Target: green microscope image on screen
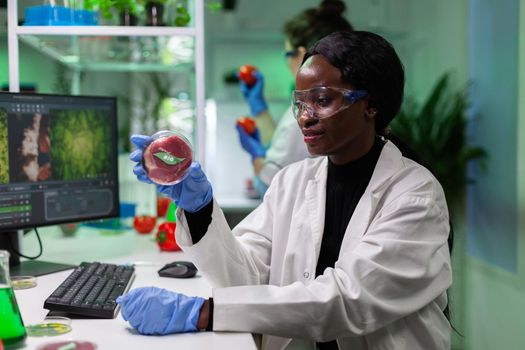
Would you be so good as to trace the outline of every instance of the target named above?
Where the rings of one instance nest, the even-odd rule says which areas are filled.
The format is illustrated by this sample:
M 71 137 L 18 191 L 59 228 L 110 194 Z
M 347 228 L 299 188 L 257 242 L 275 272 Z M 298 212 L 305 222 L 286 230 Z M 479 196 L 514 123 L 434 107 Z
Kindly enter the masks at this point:
M 50 115 L 50 139 L 52 146 L 50 152 L 51 163 L 53 171 L 53 177 L 57 179 L 68 180 L 91 178 L 110 173 L 112 168 L 111 149 L 111 129 L 110 120 L 105 113 L 94 110 L 51 110 Z

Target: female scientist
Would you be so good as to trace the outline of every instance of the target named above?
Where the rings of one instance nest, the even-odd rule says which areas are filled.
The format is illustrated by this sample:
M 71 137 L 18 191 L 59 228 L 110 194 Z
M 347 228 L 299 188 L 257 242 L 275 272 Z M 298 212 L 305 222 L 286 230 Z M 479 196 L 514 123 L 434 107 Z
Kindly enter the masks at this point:
M 283 114 L 275 126 L 263 94 L 264 78 L 262 74 L 256 71 L 256 83 L 250 87 L 241 81 L 240 86 L 244 97 L 250 108 L 251 114 L 256 120 L 261 133 L 249 134 L 241 127 L 237 125 L 241 146 L 251 157 L 254 175 L 253 184 L 259 196 L 263 196 L 276 173 L 285 166 L 297 161 L 307 158 L 309 154 L 300 130 L 290 108 Z M 285 44 L 285 56 L 290 73 L 295 76 L 302 62 L 306 49 L 323 37 L 335 31 L 350 31 L 354 28 L 343 16 L 346 9 L 345 3 L 339 0 L 323 0 L 318 7 L 306 9 L 293 17 L 284 24 Z M 264 146 L 270 140 L 268 149 Z
M 262 349 L 306 348 L 333 349 L 449 349 L 451 327 L 444 313 L 447 303 L 446 291 L 451 285 L 451 267 L 447 238 L 449 234 L 448 210 L 442 187 L 429 170 L 403 155 L 383 132 L 399 110 L 403 95 L 404 77 L 403 67 L 393 47 L 380 36 L 367 32 L 338 32 L 323 38 L 307 52 L 296 78 L 296 89 L 293 94 L 294 113 L 310 153 L 318 156 L 287 166 L 275 176 L 261 205 L 231 231 L 221 210 L 213 199 L 211 186 L 198 164 L 194 163 L 187 179 L 174 186 L 159 186 L 159 190 L 178 203 L 177 243 L 213 285 L 213 298 L 192 297 L 153 287 L 135 289 L 119 299 L 124 318 L 143 334 L 156 334 L 195 331 L 200 329 L 262 333 Z M 151 140 L 143 136 L 134 136 L 133 141 L 140 148 L 130 156 L 138 163 L 134 170 L 140 180 L 148 181 L 141 164 L 141 148 Z

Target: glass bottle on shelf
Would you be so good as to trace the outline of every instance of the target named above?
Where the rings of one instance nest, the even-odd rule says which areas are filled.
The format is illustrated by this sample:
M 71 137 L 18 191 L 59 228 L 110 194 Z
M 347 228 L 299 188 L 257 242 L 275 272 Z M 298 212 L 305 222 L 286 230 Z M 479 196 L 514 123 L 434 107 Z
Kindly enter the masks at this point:
M 2 341 L 5 348 L 8 349 L 20 346 L 24 343 L 26 336 L 26 332 L 11 283 L 9 271 L 9 252 L 0 249 L 0 324 L 2 325 L 0 328 L 0 338 Z

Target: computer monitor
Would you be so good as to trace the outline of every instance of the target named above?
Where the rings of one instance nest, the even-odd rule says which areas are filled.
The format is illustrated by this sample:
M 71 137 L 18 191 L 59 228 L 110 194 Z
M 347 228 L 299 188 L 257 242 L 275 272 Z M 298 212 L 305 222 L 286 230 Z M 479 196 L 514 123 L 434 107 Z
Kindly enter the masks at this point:
M 82 96 L 73 96 L 27 93 L 0 93 L 0 249 L 10 250 L 12 275 L 40 275 L 70 268 L 70 265 L 43 262 L 38 260 L 20 261 L 16 252 L 20 247 L 18 240 L 23 230 L 43 226 L 115 217 L 119 215 L 117 125 L 116 99 L 112 97 Z

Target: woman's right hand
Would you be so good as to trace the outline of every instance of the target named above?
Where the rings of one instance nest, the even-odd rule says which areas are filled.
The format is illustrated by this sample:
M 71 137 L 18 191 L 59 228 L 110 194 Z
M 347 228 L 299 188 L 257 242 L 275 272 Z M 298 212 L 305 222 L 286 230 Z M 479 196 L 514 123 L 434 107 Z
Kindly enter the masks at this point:
M 133 171 L 139 181 L 155 185 L 158 191 L 164 194 L 176 203 L 177 206 L 189 212 L 196 212 L 211 202 L 213 194 L 211 185 L 198 162 L 192 162 L 187 176 L 180 182 L 174 185 L 160 185 L 153 182 L 147 175 L 142 163 L 143 159 L 143 151 L 146 146 L 150 144 L 153 140 L 150 136 L 142 135 L 131 135 L 131 142 L 138 148 L 130 154 L 130 159 L 137 163 L 134 167 Z

